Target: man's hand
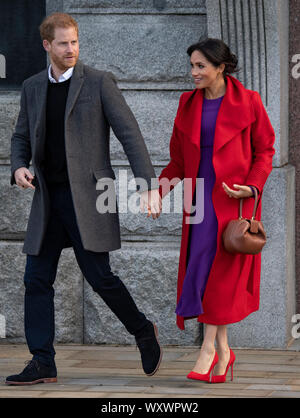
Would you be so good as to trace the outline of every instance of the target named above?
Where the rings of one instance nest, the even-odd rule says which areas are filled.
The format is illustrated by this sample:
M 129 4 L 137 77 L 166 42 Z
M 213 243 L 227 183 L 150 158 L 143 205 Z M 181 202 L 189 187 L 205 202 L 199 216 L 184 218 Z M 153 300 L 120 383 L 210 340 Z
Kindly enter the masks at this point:
M 159 218 L 162 207 L 162 203 L 158 188 L 153 190 L 148 190 L 141 193 L 140 202 L 140 209 L 144 214 L 146 208 L 148 212 L 147 216 L 148 218 L 151 214 L 153 219 Z
M 14 174 L 16 183 L 18 186 L 24 189 L 30 188 L 35 189 L 35 187 L 31 184 L 34 177 L 29 170 L 25 167 L 20 167 L 22 168 L 17 169 Z

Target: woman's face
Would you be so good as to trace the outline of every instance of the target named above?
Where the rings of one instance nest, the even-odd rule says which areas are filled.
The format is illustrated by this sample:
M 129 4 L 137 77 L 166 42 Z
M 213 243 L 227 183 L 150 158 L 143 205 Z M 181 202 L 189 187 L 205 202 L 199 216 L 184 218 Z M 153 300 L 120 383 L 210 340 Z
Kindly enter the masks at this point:
M 223 64 L 216 68 L 213 64 L 209 62 L 206 58 L 201 52 L 196 50 L 192 53 L 190 58 L 191 66 L 191 74 L 194 80 L 196 87 L 197 88 L 201 89 L 213 86 L 212 85 L 220 80 L 220 75 L 225 65 Z

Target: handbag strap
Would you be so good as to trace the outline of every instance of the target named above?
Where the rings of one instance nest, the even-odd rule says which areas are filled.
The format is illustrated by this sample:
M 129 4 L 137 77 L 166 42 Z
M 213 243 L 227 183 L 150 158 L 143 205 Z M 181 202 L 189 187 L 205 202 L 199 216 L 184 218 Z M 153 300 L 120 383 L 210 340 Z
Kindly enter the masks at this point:
M 253 191 L 254 189 L 255 201 L 252 216 L 252 218 L 250 219 L 254 220 L 255 218 L 257 207 L 258 201 L 258 197 L 257 190 L 254 186 Z M 241 219 L 243 218 L 242 213 L 243 198 L 240 199 L 239 212 L 239 219 Z

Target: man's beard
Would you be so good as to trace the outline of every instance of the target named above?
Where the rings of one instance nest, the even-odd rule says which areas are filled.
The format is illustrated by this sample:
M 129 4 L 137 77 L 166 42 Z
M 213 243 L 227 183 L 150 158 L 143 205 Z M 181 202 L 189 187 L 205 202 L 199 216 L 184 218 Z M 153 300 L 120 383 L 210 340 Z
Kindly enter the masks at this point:
M 72 67 L 76 64 L 78 60 L 78 56 L 74 56 L 74 60 L 72 60 L 72 63 L 68 64 L 69 63 L 63 60 L 65 59 L 60 58 L 55 55 L 53 55 L 52 54 L 51 59 L 58 69 L 62 71 L 65 71 Z

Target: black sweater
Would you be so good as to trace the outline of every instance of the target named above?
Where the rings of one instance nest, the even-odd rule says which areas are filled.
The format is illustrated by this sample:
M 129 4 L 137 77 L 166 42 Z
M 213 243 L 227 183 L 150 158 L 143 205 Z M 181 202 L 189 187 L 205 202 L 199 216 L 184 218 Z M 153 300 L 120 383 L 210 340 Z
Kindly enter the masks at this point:
M 46 110 L 46 129 L 44 173 L 47 183 L 59 183 L 68 181 L 67 165 L 66 161 L 65 142 L 64 126 L 65 108 L 71 79 L 66 80 L 68 81 L 57 83 L 52 83 L 48 81 L 47 101 Z

